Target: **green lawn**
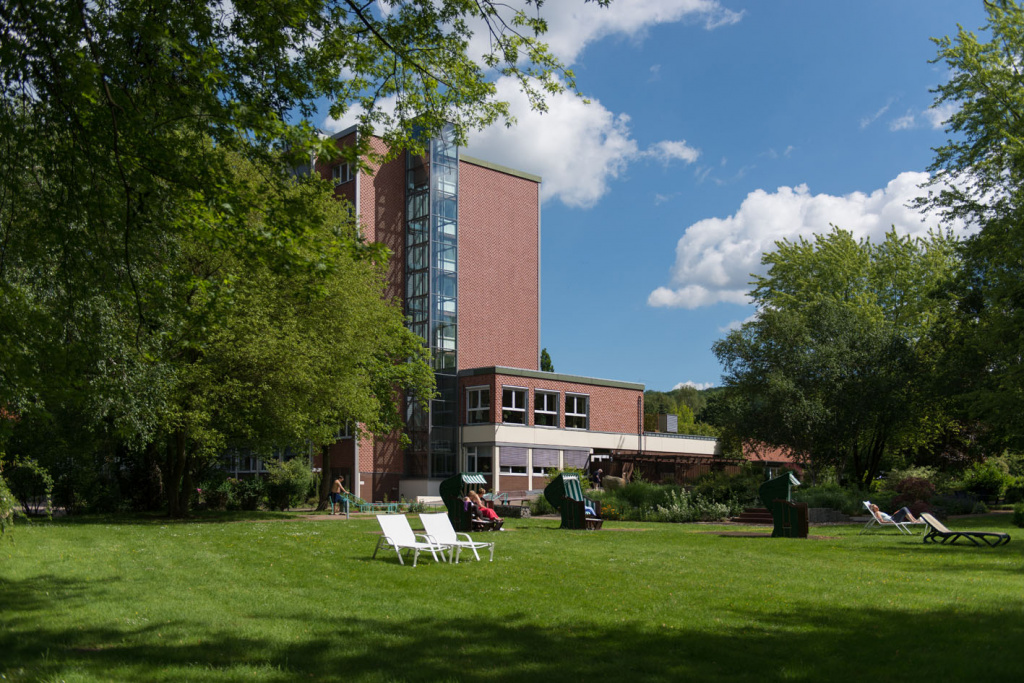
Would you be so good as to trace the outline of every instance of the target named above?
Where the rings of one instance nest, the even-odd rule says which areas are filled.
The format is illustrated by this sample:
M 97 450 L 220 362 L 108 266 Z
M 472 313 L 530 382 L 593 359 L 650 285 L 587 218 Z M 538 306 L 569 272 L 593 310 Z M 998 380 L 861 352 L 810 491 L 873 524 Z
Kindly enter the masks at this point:
M 374 518 L 307 521 L 264 515 L 252 521 L 85 520 L 21 523 L 10 540 L 0 540 L 0 680 L 87 681 L 279 681 L 312 680 L 379 681 L 861 681 L 1009 681 L 1021 677 L 1020 645 L 1024 640 L 1024 536 L 1004 515 L 952 520 L 950 528 L 1006 530 L 1019 536 L 1005 548 L 940 547 L 886 530 L 858 536 L 860 525 L 812 527 L 813 540 L 732 537 L 720 535 L 737 527 L 609 522 L 601 532 L 561 531 L 555 519 L 509 520 L 509 531 L 479 535 L 498 543 L 494 562 L 438 565 L 428 558 L 415 568 L 399 565 L 393 552 L 371 560 L 378 527 Z

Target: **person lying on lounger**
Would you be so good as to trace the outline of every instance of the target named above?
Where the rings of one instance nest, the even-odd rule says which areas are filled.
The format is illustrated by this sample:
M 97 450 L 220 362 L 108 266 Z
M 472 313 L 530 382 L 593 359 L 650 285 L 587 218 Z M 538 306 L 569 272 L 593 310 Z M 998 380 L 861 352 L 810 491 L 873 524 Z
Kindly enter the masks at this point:
M 915 517 L 907 507 L 903 507 L 892 515 L 888 515 L 880 510 L 877 505 L 871 503 L 870 507 L 873 513 L 877 513 L 883 521 L 890 521 L 896 523 L 905 523 L 916 524 L 921 523 L 921 520 Z

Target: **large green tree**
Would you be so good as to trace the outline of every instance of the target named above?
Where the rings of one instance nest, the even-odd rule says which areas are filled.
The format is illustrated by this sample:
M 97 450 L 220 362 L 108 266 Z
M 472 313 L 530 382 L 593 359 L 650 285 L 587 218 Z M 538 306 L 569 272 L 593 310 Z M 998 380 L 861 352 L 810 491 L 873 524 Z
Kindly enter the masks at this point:
M 951 138 L 936 150 L 930 194 L 920 203 L 949 219 L 957 219 L 978 230 L 962 242 L 963 270 L 952 292 L 960 315 L 946 336 L 949 354 L 945 366 L 950 391 L 959 395 L 969 418 L 981 422 L 998 442 L 1024 448 L 1024 70 L 1024 10 L 1017 1 L 986 1 L 988 41 L 961 27 L 956 36 L 939 39 L 937 61 L 949 68 L 949 81 L 938 87 L 935 107 L 952 111 L 945 125 Z
M 953 238 L 936 233 L 925 239 L 898 236 L 891 231 L 880 244 L 854 239 L 850 232 L 835 229 L 814 239 L 777 242 L 775 251 L 762 256 L 768 274 L 756 278 L 751 297 L 760 310 L 757 317 L 715 344 L 713 350 L 726 369 L 725 390 L 716 405 L 717 418 L 734 436 L 785 449 L 814 467 L 832 466 L 862 486 L 870 483 L 884 459 L 933 439 L 950 423 L 941 402 L 932 399 L 930 376 L 939 354 L 929 334 L 947 315 L 945 300 L 934 295 L 948 281 L 955 265 Z
M 575 85 L 539 38 L 546 28 L 536 0 L 518 12 L 491 0 L 367 3 L 338 0 L 195 1 L 129 0 L 25 2 L 0 3 L 0 408 L 21 421 L 0 420 L 0 444 L 16 429 L 43 431 L 64 416 L 111 449 L 166 453 L 164 474 L 170 512 L 182 513 L 193 464 L 232 439 L 263 448 L 304 439 L 321 444 L 349 419 L 383 431 L 398 425 L 395 387 L 430 396 L 421 356 L 393 304 L 380 301 L 382 249 L 362 244 L 354 224 L 327 200 L 332 192 L 313 178 L 292 179 L 290 172 L 314 155 L 365 160 L 371 132 L 384 138 L 393 152 L 421 147 L 425 136 L 452 122 L 460 141 L 468 130 L 509 116 L 507 105 L 495 99 L 494 75 L 516 76 L 540 108 L 544 93 Z M 310 119 L 324 107 L 336 118 L 353 109 L 359 116 L 359 143 L 341 152 L 317 133 Z M 468 45 L 475 31 L 487 33 L 489 52 L 473 56 Z

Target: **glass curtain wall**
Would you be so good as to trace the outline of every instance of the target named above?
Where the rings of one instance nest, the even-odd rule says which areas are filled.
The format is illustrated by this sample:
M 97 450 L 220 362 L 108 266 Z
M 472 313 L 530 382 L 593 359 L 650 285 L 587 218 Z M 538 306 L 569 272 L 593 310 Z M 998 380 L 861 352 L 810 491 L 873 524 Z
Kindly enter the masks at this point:
M 449 476 L 456 471 L 457 352 L 458 147 L 454 143 L 452 126 L 446 126 L 437 137 L 429 141 L 425 156 L 407 154 L 406 215 L 406 317 L 410 329 L 423 338 L 430 350 L 438 392 L 428 416 L 411 399 L 407 411 L 409 433 L 412 443 L 406 467 L 408 475 L 438 477 Z

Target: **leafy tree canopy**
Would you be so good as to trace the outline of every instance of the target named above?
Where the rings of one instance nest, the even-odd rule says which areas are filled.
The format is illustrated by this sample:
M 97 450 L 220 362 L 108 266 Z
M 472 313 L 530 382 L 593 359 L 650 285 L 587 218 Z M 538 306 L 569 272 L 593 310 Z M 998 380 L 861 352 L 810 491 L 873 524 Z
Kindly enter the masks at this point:
M 1024 10 L 1016 0 L 987 1 L 989 41 L 961 28 L 955 36 L 937 39 L 938 53 L 935 61 L 944 64 L 951 74 L 947 83 L 936 88 L 935 106 L 954 110 L 946 123 L 949 140 L 936 150 L 930 194 L 920 202 L 922 206 L 980 229 L 962 243 L 963 269 L 952 291 L 960 315 L 945 337 L 948 354 L 944 365 L 949 393 L 958 394 L 969 419 L 982 421 L 995 440 L 1019 448 L 1024 446 L 1024 240 L 1024 24 Z
M 930 399 L 927 379 L 937 357 L 928 333 L 944 315 L 946 303 L 932 294 L 948 280 L 956 264 L 953 238 L 947 234 L 934 234 L 925 239 L 902 237 L 891 231 L 881 244 L 855 240 L 850 233 L 836 228 L 811 240 L 778 241 L 776 251 L 762 256 L 769 272 L 756 280 L 751 296 L 760 309 L 758 317 L 714 344 L 713 350 L 726 369 L 724 394 L 716 402 L 715 413 L 733 435 L 786 449 L 813 465 L 833 465 L 863 485 L 869 482 L 885 457 L 934 436 L 933 431 L 947 421 L 940 405 Z

